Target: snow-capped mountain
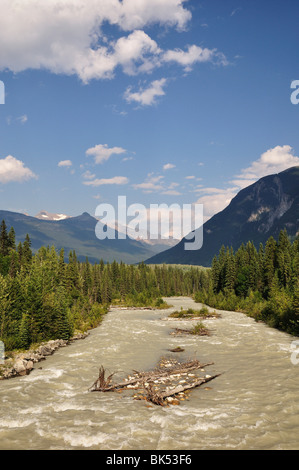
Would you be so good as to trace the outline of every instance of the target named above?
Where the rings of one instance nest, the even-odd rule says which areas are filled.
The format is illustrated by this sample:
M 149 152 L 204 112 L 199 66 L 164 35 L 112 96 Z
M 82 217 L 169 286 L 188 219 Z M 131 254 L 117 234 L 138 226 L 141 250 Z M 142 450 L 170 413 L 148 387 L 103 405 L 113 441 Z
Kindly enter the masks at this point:
M 58 214 L 50 213 L 46 211 L 41 211 L 34 217 L 41 220 L 55 221 L 59 221 L 68 219 L 71 217 L 64 214 Z

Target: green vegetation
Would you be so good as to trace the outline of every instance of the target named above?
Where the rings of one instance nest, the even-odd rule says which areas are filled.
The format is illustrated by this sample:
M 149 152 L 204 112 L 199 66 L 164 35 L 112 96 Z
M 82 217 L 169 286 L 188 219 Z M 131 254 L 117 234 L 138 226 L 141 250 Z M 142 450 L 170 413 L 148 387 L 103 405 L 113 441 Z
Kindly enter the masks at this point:
M 222 247 L 218 256 L 214 257 L 210 276 L 209 289 L 203 288 L 195 294 L 195 300 L 221 310 L 239 311 L 247 313 L 258 321 L 262 321 L 271 326 L 294 335 L 299 335 L 299 236 L 292 243 L 289 239 L 286 230 L 280 232 L 278 242 L 271 236 L 265 245 L 260 244 L 258 251 L 251 241 L 242 246 L 234 253 L 232 248 Z
M 197 323 L 189 332 L 189 334 L 194 335 L 200 335 L 198 336 L 206 335 L 208 330 L 206 329 L 205 325 L 200 322 L 201 323 Z
M 179 311 L 172 312 L 169 316 L 171 318 L 189 318 L 191 319 L 195 317 L 208 318 L 218 317 L 220 315 L 215 312 L 210 312 L 208 308 L 204 306 L 199 310 L 195 310 L 191 308 L 186 309 L 188 310 L 183 310 L 183 308 Z
M 130 306 L 150 306 L 156 308 L 166 308 L 162 297 L 177 295 L 191 296 L 204 287 L 208 287 L 209 278 L 206 271 L 195 268 L 184 270 L 170 266 L 149 267 L 143 263 L 137 266 L 114 262 L 106 264 L 102 261 L 93 265 L 87 260 L 79 263 L 74 250 L 69 252 L 67 262 L 62 248 L 58 254 L 54 247 L 42 247 L 33 255 L 29 236 L 16 247 L 14 229 L 8 231 L 3 220 L 0 229 L 0 340 L 4 342 L 6 351 L 29 348 L 33 344 L 54 339 L 70 339 L 75 332 L 84 332 L 100 324 L 110 305 L 117 302 Z
M 182 296 L 193 296 L 196 301 L 219 309 L 245 312 L 256 319 L 294 335 L 299 335 L 299 237 L 291 243 L 285 231 L 281 232 L 277 243 L 272 236 L 264 246 L 260 245 L 258 252 L 251 242 L 241 246 L 235 254 L 231 248 L 222 247 L 210 270 L 195 267 L 183 268 L 171 265 L 151 266 L 142 263 L 137 266 L 114 262 L 106 264 L 102 261 L 92 264 L 87 260 L 79 263 L 74 250 L 69 252 L 67 262 L 62 248 L 58 254 L 54 247 L 42 247 L 33 255 L 29 236 L 16 246 L 14 228 L 8 230 L 3 220 L 0 227 L 0 340 L 4 342 L 6 351 L 18 349 L 27 349 L 34 344 L 54 339 L 69 339 L 77 332 L 84 332 L 100 324 L 112 303 L 126 306 L 159 308 L 163 309 L 168 307 L 161 297 Z M 204 307 L 198 310 L 188 309 L 171 313 L 172 317 L 181 318 L 210 317 L 216 315 Z M 202 334 L 204 326 L 198 323 L 193 334 Z

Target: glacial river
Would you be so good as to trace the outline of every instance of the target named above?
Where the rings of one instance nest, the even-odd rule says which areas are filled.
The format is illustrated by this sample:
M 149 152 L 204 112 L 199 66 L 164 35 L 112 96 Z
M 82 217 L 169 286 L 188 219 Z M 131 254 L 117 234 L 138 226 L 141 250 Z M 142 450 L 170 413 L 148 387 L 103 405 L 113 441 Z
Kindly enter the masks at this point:
M 291 359 L 291 345 L 295 338 L 256 322 L 243 314 L 231 312 L 221 312 L 222 318 L 203 321 L 212 332 L 211 337 L 175 336 L 169 335 L 174 327 L 191 327 L 190 321 L 165 320 L 172 310 L 189 307 L 201 308 L 189 298 L 172 298 L 167 300 L 175 308 L 171 310 L 155 311 L 112 309 L 100 327 L 92 331 L 89 337 L 59 350 L 45 361 L 37 364 L 30 375 L 0 382 L 0 449 L 27 450 L 85 449 L 122 450 L 150 450 L 285 449 L 299 449 L 299 367 Z M 213 362 L 206 370 L 207 375 L 223 374 L 210 383 L 192 391 L 187 401 L 183 401 L 179 406 L 161 407 L 155 406 L 149 407 L 147 402 L 133 400 L 133 392 L 117 393 L 91 393 L 87 391 L 98 376 L 98 369 L 102 364 L 109 373 L 117 372 L 113 380 L 121 379 L 134 370 L 150 370 L 155 367 L 160 358 L 169 355 L 181 360 L 196 358 L 204 363 Z M 182 353 L 169 353 L 167 350 L 179 346 L 186 350 Z

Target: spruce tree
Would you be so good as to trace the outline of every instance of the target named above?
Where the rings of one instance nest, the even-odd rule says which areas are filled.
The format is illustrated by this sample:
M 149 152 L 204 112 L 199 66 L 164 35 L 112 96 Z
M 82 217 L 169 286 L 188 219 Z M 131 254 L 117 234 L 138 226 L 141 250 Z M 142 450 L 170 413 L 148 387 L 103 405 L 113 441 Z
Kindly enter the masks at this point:
M 7 228 L 5 220 L 2 220 L 0 228 L 0 255 L 5 256 L 7 256 L 9 252 L 9 240 L 7 230 Z
M 19 332 L 19 340 L 20 348 L 23 349 L 28 349 L 30 345 L 31 341 L 30 340 L 30 324 L 29 317 L 28 313 L 23 313 L 20 325 Z

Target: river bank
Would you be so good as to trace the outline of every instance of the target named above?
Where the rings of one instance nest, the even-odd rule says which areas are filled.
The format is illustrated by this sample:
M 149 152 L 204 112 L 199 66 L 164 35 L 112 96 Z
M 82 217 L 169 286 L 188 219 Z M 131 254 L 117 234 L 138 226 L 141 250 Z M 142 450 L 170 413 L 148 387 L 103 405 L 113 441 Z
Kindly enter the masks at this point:
M 5 359 L 4 364 L 0 365 L 0 380 L 6 380 L 27 375 L 33 370 L 35 364 L 45 360 L 48 357 L 52 355 L 59 349 L 67 346 L 78 340 L 85 339 L 89 334 L 89 332 L 85 333 L 78 333 L 69 340 L 57 339 L 42 343 L 26 351 L 9 353 L 11 357 Z M 145 310 L 143 311 L 160 310 L 170 308 L 172 307 L 165 302 L 161 302 L 156 308 L 152 306 L 140 307 L 131 307 L 124 304 L 116 305 L 111 305 L 108 312 L 115 309 L 126 310 Z M 96 328 L 100 326 L 99 324 Z
M 242 313 L 221 311 L 221 318 L 204 320 L 204 324 L 212 331 L 210 336 L 173 336 L 169 333 L 178 325 L 178 319 L 169 320 L 169 314 L 181 309 L 198 308 L 192 299 L 185 297 L 174 297 L 166 300 L 174 306 L 169 310 L 126 310 L 114 309 L 106 315 L 100 327 L 90 331 L 89 336 L 83 341 L 75 341 L 67 347 L 60 348 L 42 363 L 42 370 L 37 365 L 28 375 L 0 382 L 0 449 L 23 450 L 166 450 L 299 450 L 299 380 L 298 367 L 291 360 L 293 337 L 257 322 Z M 133 390 L 120 393 L 89 393 L 102 364 L 117 383 L 134 371 L 151 371 L 159 361 L 162 356 L 175 358 L 181 362 L 196 358 L 202 363 L 214 363 L 208 369 L 208 375 L 222 374 L 208 386 L 193 390 L 191 395 L 177 406 L 163 407 L 152 405 L 145 401 L 132 399 Z M 189 329 L 191 320 L 183 319 L 179 326 Z M 169 352 L 180 348 L 181 352 Z
M 6 359 L 4 363 L 0 368 L 0 380 L 6 380 L 17 377 L 21 377 L 29 374 L 34 368 L 35 364 L 45 360 L 48 357 L 52 355 L 59 349 L 67 346 L 78 340 L 85 339 L 89 333 L 79 333 L 69 340 L 64 340 L 60 339 L 48 341 L 41 344 L 35 348 L 18 353 L 13 354 L 12 357 Z

